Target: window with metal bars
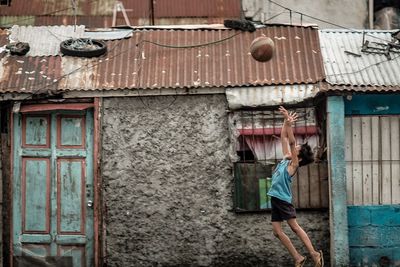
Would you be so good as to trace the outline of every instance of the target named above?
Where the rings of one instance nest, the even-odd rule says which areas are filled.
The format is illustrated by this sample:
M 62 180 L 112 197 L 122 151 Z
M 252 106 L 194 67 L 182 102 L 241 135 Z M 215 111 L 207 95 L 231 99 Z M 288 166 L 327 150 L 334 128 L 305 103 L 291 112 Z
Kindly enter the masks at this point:
M 345 119 L 345 150 L 346 170 L 347 192 L 347 200 L 349 205 L 367 205 L 400 204 L 400 115 L 388 115 L 378 116 L 374 116 L 347 116 Z
M 261 211 L 270 209 L 270 199 L 267 195 L 271 182 L 272 174 L 275 167 L 283 158 L 280 135 L 283 124 L 283 117 L 278 111 L 268 110 L 250 110 L 246 111 L 235 111 L 232 116 L 233 122 L 234 134 L 236 141 L 236 150 L 238 158 L 234 165 L 235 183 L 235 191 L 234 198 L 236 211 Z M 299 168 L 292 183 L 293 203 L 296 208 L 328 208 L 328 180 L 327 165 L 326 161 L 321 161 L 317 160 L 316 162 Z M 320 146 L 320 132 L 316 121 L 315 108 L 299 108 L 291 110 L 298 113 L 299 117 L 293 127 L 294 134 L 298 144 L 307 143 L 316 151 Z

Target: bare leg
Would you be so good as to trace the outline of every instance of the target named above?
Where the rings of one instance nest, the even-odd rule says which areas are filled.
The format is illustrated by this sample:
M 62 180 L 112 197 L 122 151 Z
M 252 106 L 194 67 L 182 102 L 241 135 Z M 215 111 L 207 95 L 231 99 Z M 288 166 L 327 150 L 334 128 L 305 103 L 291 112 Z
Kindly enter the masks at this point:
M 305 258 L 300 254 L 299 254 L 295 247 L 293 245 L 290 239 L 282 230 L 282 223 L 280 222 L 272 222 L 273 230 L 274 235 L 278 238 L 279 238 L 282 243 L 287 249 L 295 261 L 296 263 L 300 262 Z
M 301 240 L 310 254 L 312 258 L 315 263 L 319 262 L 320 256 L 319 252 L 316 251 L 313 246 L 307 234 L 297 222 L 295 218 L 287 220 L 287 222 L 291 228 L 293 232 L 297 233 L 296 234 Z

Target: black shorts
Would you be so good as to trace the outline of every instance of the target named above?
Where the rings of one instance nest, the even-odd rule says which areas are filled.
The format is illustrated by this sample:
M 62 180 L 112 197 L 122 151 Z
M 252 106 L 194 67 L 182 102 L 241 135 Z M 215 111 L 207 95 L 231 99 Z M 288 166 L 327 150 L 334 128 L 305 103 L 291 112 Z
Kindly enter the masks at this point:
M 271 208 L 272 206 L 271 215 L 271 221 L 274 222 L 279 222 L 293 218 L 296 218 L 296 212 L 294 207 L 292 204 L 274 197 L 271 197 Z

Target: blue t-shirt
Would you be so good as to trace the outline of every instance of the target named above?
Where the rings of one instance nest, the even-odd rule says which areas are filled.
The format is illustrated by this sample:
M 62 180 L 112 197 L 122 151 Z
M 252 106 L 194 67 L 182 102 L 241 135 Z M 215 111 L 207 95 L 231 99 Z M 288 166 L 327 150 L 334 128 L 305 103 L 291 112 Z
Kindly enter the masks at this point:
M 283 159 L 278 165 L 273 173 L 271 186 L 267 194 L 270 196 L 275 197 L 286 202 L 291 203 L 292 199 L 292 193 L 291 188 L 292 178 L 289 174 L 287 168 L 291 160 L 287 159 Z

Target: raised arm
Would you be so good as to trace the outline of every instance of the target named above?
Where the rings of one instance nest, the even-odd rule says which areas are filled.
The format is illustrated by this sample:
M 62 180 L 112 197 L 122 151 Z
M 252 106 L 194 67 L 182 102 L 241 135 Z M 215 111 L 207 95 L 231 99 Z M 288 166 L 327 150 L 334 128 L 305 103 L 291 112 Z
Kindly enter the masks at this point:
M 293 132 L 292 125 L 297 119 L 297 114 L 295 113 L 289 113 L 285 108 L 281 106 L 278 110 L 283 114 L 284 118 L 284 122 L 281 133 L 282 150 L 284 155 L 284 157 L 289 157 L 291 158 L 291 162 L 288 170 L 290 175 L 293 175 L 296 171 L 299 165 L 299 161 L 297 156 L 296 145 L 296 141 Z
M 290 156 L 289 143 L 287 131 L 287 124 L 289 116 L 289 114 L 287 110 L 284 107 L 280 106 L 279 108 L 279 112 L 283 115 L 284 119 L 283 125 L 281 131 L 281 141 L 283 157 L 285 158 L 289 158 Z

